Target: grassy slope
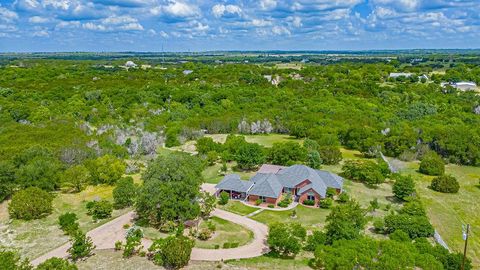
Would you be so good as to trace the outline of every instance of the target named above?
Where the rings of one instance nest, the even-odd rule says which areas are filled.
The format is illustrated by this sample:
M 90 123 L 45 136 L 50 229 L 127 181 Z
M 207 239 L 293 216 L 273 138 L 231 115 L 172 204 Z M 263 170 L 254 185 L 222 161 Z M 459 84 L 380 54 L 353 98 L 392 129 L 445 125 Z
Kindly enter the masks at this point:
M 238 201 L 230 200 L 226 205 L 220 206 L 221 205 L 217 206 L 221 209 L 229 211 L 243 216 L 246 215 L 247 215 L 259 209 L 252 207 L 250 207 Z
M 217 217 L 213 217 L 209 220 L 217 227 L 215 233 L 212 238 L 205 241 L 197 240 L 195 246 L 199 248 L 203 248 L 214 249 L 216 244 L 221 248 L 224 243 L 230 243 L 235 242 L 239 244 L 239 246 L 245 245 L 250 242 L 253 238 L 253 232 L 242 226 Z M 200 225 L 200 229 L 208 227 L 203 221 Z
M 433 177 L 423 175 L 417 172 L 419 166 L 418 162 L 404 163 L 404 172 L 411 174 L 417 179 L 417 190 L 428 211 L 428 215 L 432 223 L 442 237 L 453 251 L 463 252 L 463 244 L 461 226 L 464 224 L 469 223 L 472 227 L 469 244 L 469 256 L 472 258 L 475 268 L 480 267 L 480 235 L 479 231 L 480 225 L 480 206 L 479 202 L 480 194 L 479 180 L 480 176 L 480 168 L 474 167 L 451 165 L 446 165 L 446 173 L 454 175 L 458 179 L 461 188 L 458 194 L 445 194 L 434 191 L 428 188 Z

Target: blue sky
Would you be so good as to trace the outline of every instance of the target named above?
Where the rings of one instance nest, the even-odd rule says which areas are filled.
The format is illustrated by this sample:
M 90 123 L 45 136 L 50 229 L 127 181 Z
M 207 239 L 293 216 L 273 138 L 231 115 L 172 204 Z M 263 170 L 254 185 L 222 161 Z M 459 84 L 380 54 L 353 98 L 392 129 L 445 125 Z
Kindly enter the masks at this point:
M 49 51 L 161 51 L 163 45 L 165 51 L 248 50 L 353 50 L 427 48 L 480 48 L 480 0 L 302 0 L 290 1 L 268 0 L 231 0 L 220 1 L 196 0 L 0 0 L 0 52 Z

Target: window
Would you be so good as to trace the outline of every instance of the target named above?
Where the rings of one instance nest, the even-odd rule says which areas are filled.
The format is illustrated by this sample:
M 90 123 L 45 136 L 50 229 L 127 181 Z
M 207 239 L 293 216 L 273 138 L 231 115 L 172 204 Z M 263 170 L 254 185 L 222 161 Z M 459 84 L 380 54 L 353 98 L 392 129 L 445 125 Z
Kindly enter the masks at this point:
M 307 195 L 307 200 L 309 200 L 314 201 L 315 200 L 315 196 L 313 195 L 309 195 L 311 194 Z
M 266 197 L 262 196 L 259 197 L 259 198 L 262 202 L 266 202 Z

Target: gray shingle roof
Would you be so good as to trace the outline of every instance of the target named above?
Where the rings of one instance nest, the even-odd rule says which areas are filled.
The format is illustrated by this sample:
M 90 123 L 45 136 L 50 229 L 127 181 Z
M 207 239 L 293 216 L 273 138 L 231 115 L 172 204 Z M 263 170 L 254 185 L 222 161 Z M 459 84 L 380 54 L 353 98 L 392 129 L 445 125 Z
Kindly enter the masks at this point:
M 241 180 L 239 175 L 235 174 L 229 174 L 231 175 L 226 175 L 222 180 L 222 181 L 215 186 L 215 188 L 225 190 L 230 190 L 238 192 L 246 192 L 251 188 L 254 183 L 251 181 Z
M 279 180 L 275 174 L 258 174 L 251 178 L 255 178 L 255 183 L 248 193 L 251 195 L 263 196 L 266 197 L 277 198 L 281 193 L 284 187 L 281 185 Z
M 282 170 L 278 173 L 280 181 L 284 187 L 293 188 L 302 182 L 307 179 L 311 182 L 322 181 L 318 174 L 315 170 L 307 166 L 303 165 L 294 165 Z
M 343 178 L 335 174 L 331 173 L 327 171 L 320 170 L 316 170 L 316 171 L 318 174 L 323 180 L 326 186 L 329 187 L 337 189 L 342 189 L 343 187 Z

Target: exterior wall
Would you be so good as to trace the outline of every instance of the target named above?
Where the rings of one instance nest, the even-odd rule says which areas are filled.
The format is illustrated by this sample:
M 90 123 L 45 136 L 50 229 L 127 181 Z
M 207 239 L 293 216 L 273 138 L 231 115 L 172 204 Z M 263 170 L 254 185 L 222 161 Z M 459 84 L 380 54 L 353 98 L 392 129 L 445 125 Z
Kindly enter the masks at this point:
M 277 205 L 278 201 L 279 203 L 280 198 L 281 197 L 277 198 L 266 197 L 266 202 L 262 204 L 270 204 Z M 248 199 L 249 203 L 254 204 L 255 204 L 256 200 L 257 200 L 261 197 L 260 196 L 254 195 L 249 195 Z
M 308 195 L 310 192 L 314 194 L 315 204 L 315 206 L 318 206 L 321 199 L 320 195 L 311 189 L 308 190 L 304 192 L 304 193 L 300 195 L 299 199 L 299 203 L 303 203 L 304 200 L 307 200 Z

